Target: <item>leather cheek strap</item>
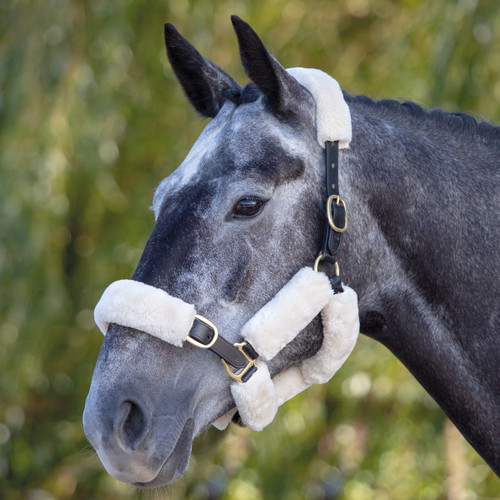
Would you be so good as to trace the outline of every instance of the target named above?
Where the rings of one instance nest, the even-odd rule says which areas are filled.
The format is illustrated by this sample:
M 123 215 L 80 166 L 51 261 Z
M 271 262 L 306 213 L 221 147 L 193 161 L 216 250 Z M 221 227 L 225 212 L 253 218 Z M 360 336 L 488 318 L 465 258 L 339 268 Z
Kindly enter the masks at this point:
M 248 364 L 248 360 L 240 350 L 221 336 L 219 335 L 213 345 L 208 349 L 212 351 L 233 367 L 238 370 L 245 368 Z M 191 330 L 190 331 L 189 336 L 203 345 L 208 345 L 212 341 L 215 334 L 214 330 L 208 325 L 197 319 L 195 319 Z M 247 344 L 244 348 L 245 352 L 253 359 L 257 359 L 258 355 L 251 345 Z
M 347 227 L 347 214 L 344 202 L 338 204 L 334 201 L 331 205 L 331 214 L 335 228 L 331 227 L 329 221 L 326 221 L 324 232 L 322 248 L 322 261 L 332 264 L 336 264 L 339 249 L 343 233 Z M 338 141 L 327 141 L 325 144 L 325 171 L 326 189 L 328 198 L 335 194 L 340 200 L 339 193 L 339 146 Z M 333 275 L 330 279 L 334 293 L 341 293 L 343 290 L 341 280 L 339 276 Z

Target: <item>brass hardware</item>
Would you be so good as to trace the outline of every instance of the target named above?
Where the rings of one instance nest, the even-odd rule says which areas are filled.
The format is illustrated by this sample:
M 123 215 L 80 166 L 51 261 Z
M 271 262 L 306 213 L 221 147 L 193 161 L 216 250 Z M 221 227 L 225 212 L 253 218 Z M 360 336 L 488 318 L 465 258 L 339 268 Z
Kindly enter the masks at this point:
M 338 195 L 331 195 L 327 201 L 327 216 L 329 224 L 332 230 L 338 233 L 342 233 L 348 230 L 348 216 L 347 207 L 345 201 Z M 332 214 L 332 204 L 334 200 L 338 206 L 342 205 L 345 210 L 345 223 L 343 227 L 339 227 L 335 225 Z
M 212 329 L 214 333 L 214 337 L 212 339 L 209 344 L 203 344 L 188 335 L 186 339 L 187 341 L 198 348 L 207 349 L 211 348 L 217 340 L 219 335 L 218 330 L 215 324 L 214 324 L 206 318 L 200 315 L 195 315 L 193 319 L 197 319 Z
M 243 342 L 241 343 L 235 343 L 234 346 L 239 350 L 240 350 L 248 362 L 247 366 L 243 368 L 240 372 L 234 373 L 231 369 L 228 363 L 223 359 L 221 360 L 225 368 L 228 375 L 232 378 L 238 382 L 243 383 L 242 377 L 249 371 L 252 366 L 256 367 L 256 359 L 252 359 L 243 349 L 244 346 L 247 345 L 247 342 Z
M 317 258 L 316 258 L 313 266 L 313 270 L 316 272 L 318 272 L 319 263 L 320 263 L 323 257 L 323 253 L 321 251 L 320 253 Z
M 313 266 L 313 270 L 316 272 L 318 272 L 319 265 L 320 263 L 323 259 L 323 254 L 321 251 L 320 253 L 316 259 Z M 340 276 L 340 272 L 339 265 L 337 261 L 335 261 L 334 266 L 335 275 L 338 276 Z

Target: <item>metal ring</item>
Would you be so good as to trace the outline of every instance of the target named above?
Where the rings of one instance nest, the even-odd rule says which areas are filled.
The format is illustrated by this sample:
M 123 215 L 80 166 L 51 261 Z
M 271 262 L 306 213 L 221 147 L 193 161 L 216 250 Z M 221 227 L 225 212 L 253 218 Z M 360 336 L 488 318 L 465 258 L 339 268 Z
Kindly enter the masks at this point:
M 313 266 L 313 270 L 316 272 L 318 272 L 319 263 L 320 263 L 323 258 L 323 254 L 321 251 L 320 253 L 317 258 L 316 258 Z
M 339 265 L 337 261 L 335 261 L 334 266 L 334 271 L 336 276 L 340 277 L 340 270 Z
M 316 259 L 313 266 L 313 270 L 316 272 L 319 272 L 319 265 L 323 258 L 324 257 L 322 252 L 320 252 L 320 253 Z M 340 270 L 339 265 L 337 261 L 335 261 L 334 264 L 334 268 L 335 274 L 336 276 L 340 276 Z

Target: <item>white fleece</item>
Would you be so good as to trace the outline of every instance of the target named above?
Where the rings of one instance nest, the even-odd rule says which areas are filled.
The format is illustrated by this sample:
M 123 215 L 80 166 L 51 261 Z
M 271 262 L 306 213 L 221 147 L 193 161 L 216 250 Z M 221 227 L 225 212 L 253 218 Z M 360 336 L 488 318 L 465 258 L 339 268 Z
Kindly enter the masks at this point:
M 217 429 L 221 431 L 227 428 L 227 427 L 231 422 L 233 417 L 237 410 L 236 406 L 228 412 L 223 415 L 213 422 L 212 425 Z
M 187 336 L 192 326 L 196 312 L 194 306 L 170 295 L 161 289 L 134 280 L 120 280 L 110 284 L 101 297 L 94 311 L 94 318 L 97 325 L 105 336 L 110 323 L 115 323 L 146 332 L 167 342 L 180 347 Z
M 296 365 L 291 367 L 277 375 L 273 378 L 278 404 L 280 406 L 287 401 L 308 388 L 312 384 L 307 384 L 304 379 L 300 365 Z
M 339 141 L 339 149 L 348 148 L 350 142 L 352 137 L 352 131 L 350 111 L 338 82 L 328 74 L 318 69 L 297 67 L 286 69 L 295 79 L 311 93 L 316 104 L 317 141 L 324 149 L 326 141 Z
M 334 295 L 322 311 L 323 333 L 323 345 L 314 357 L 302 361 L 301 367 L 304 380 L 307 384 L 321 384 L 329 381 L 342 365 L 353 350 L 359 334 L 359 317 L 357 295 L 353 289 L 343 285 L 344 292 Z
M 263 399 L 273 403 L 275 399 L 278 407 L 315 383 L 327 383 L 343 364 L 355 346 L 359 333 L 359 321 L 357 295 L 351 288 L 343 285 L 344 292 L 332 296 L 321 312 L 323 324 L 323 342 L 321 347 L 315 355 L 299 364 L 291 367 L 271 379 L 274 386 L 274 397 L 269 396 L 268 381 L 264 381 L 264 376 L 269 376 L 268 372 L 260 374 L 258 389 L 254 386 L 249 388 L 247 393 L 247 384 L 233 383 L 231 389 L 236 405 L 245 425 L 255 430 L 261 430 L 272 421 L 276 412 L 269 409 L 265 406 L 261 413 L 259 406 Z M 231 417 L 223 416 L 218 424 L 223 429 L 229 422 Z M 267 390 L 260 390 L 263 386 Z M 262 362 L 259 366 L 265 366 Z
M 278 406 L 274 385 L 265 362 L 257 361 L 257 370 L 247 382 L 243 383 L 236 382 L 231 385 L 231 391 L 243 423 L 247 426 L 255 430 L 260 431 L 272 421 L 276 414 Z
M 315 272 L 311 267 L 305 267 L 298 271 L 286 285 L 243 326 L 241 333 L 244 338 L 249 341 L 263 359 L 268 360 L 274 358 L 276 354 L 302 331 L 323 308 L 328 302 L 333 294 L 331 286 L 327 276 L 323 273 Z

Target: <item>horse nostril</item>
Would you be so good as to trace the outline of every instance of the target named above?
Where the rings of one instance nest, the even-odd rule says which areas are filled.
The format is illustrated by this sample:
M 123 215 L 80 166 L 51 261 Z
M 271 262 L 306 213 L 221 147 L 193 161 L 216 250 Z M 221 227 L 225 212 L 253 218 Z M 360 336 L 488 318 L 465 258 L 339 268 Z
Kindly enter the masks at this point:
M 147 421 L 145 413 L 138 404 L 130 401 L 125 401 L 121 403 L 118 413 L 118 417 L 117 421 L 118 425 L 118 434 L 120 443 L 126 451 L 135 450 L 143 441 L 146 435 L 147 427 Z

